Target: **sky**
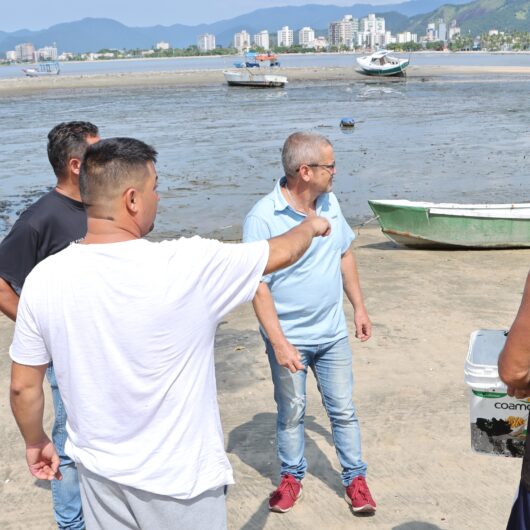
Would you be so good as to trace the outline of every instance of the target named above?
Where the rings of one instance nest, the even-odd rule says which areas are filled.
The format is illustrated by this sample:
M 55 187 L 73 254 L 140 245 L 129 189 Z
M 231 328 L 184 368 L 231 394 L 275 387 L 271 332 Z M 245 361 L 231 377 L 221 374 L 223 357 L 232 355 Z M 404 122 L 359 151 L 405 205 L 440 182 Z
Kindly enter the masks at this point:
M 400 2 L 400 0 L 310 0 L 151 0 L 90 0 L 86 2 L 72 2 L 72 0 L 53 0 L 47 3 L 40 0 L 25 0 L 21 2 L 11 2 L 8 9 L 1 9 L 0 22 L 0 30 L 10 32 L 20 29 L 38 30 L 47 28 L 57 23 L 74 21 L 87 17 L 101 17 L 114 19 L 128 26 L 153 26 L 159 24 L 169 26 L 174 24 L 197 25 L 201 23 L 210 23 L 225 19 L 229 19 L 261 8 L 312 4 L 327 5 L 350 6 L 356 3 L 367 3 L 377 5 Z

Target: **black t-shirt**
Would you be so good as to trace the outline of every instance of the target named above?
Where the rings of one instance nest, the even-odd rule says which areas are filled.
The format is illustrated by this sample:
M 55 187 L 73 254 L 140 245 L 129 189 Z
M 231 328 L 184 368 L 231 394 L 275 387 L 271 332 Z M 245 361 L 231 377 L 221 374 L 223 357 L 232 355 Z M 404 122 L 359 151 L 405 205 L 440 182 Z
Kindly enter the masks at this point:
M 14 225 L 9 233 L 0 244 L 0 276 L 11 285 L 18 294 L 21 290 L 27 276 L 36 265 L 45 258 L 62 250 L 70 243 L 86 236 L 87 226 L 86 213 L 82 203 L 52 190 L 46 194 L 24 211 Z

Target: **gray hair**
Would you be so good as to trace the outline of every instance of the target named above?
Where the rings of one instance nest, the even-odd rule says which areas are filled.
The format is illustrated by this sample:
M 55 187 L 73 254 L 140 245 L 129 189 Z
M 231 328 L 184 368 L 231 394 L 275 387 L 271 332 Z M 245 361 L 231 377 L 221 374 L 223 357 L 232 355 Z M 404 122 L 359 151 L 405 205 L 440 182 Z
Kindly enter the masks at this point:
M 307 132 L 297 132 L 290 135 L 285 142 L 282 151 L 282 162 L 284 170 L 286 176 L 293 177 L 301 165 L 308 164 L 317 164 L 321 161 L 317 159 L 320 155 L 320 150 L 324 147 L 331 146 L 331 142 L 323 136 L 315 133 Z

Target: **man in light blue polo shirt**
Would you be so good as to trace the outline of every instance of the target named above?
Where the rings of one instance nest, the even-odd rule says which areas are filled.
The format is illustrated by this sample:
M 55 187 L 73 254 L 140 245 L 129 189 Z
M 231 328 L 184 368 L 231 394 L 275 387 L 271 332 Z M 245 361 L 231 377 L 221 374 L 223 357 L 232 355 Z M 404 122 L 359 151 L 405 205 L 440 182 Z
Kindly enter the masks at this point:
M 291 509 L 302 494 L 302 481 L 307 467 L 304 451 L 304 425 L 307 367 L 311 368 L 316 377 L 323 402 L 331 422 L 334 443 L 342 469 L 342 480 L 346 489 L 345 498 L 355 512 L 374 513 L 376 506 L 365 480 L 367 466 L 361 459 L 360 430 L 352 398 L 353 385 L 352 356 L 348 341 L 348 332 L 343 309 L 343 291 L 354 307 L 356 335 L 363 342 L 371 337 L 371 325 L 364 303 L 355 260 L 350 248 L 355 235 L 344 219 L 335 194 L 331 193 L 335 168 L 333 148 L 327 139 L 317 134 L 300 132 L 288 137 L 282 151 L 282 161 L 285 173 L 272 192 L 257 203 L 246 217 L 243 232 L 244 242 L 266 239 L 282 234 L 298 224 L 307 216 L 317 215 L 326 217 L 331 225 L 331 234 L 326 238 L 316 238 L 301 259 L 291 267 L 263 277 L 253 302 L 270 363 L 277 407 L 277 448 L 281 466 L 281 482 L 269 498 L 269 506 L 272 511 L 285 512 Z

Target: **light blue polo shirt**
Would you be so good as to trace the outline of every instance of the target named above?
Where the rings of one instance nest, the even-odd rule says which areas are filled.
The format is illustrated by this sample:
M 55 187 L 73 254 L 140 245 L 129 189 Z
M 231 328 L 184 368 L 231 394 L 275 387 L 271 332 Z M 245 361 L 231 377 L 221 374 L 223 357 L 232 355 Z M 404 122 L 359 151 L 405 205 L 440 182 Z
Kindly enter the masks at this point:
M 331 234 L 326 237 L 314 238 L 310 247 L 298 262 L 287 268 L 263 277 L 263 281 L 267 283 L 273 296 L 277 312 L 286 338 L 295 345 L 314 345 L 335 341 L 348 335 L 343 308 L 343 287 L 341 271 L 341 256 L 349 247 L 355 236 L 343 216 L 336 197 L 333 193 L 326 193 L 317 198 L 317 215 L 326 217 L 331 225 Z M 271 238 L 282 234 L 299 224 L 304 219 L 305 215 L 294 210 L 285 199 L 280 188 L 286 181 L 284 176 L 276 185 L 273 191 L 257 203 L 246 217 L 243 228 L 243 242 L 249 242 Z

